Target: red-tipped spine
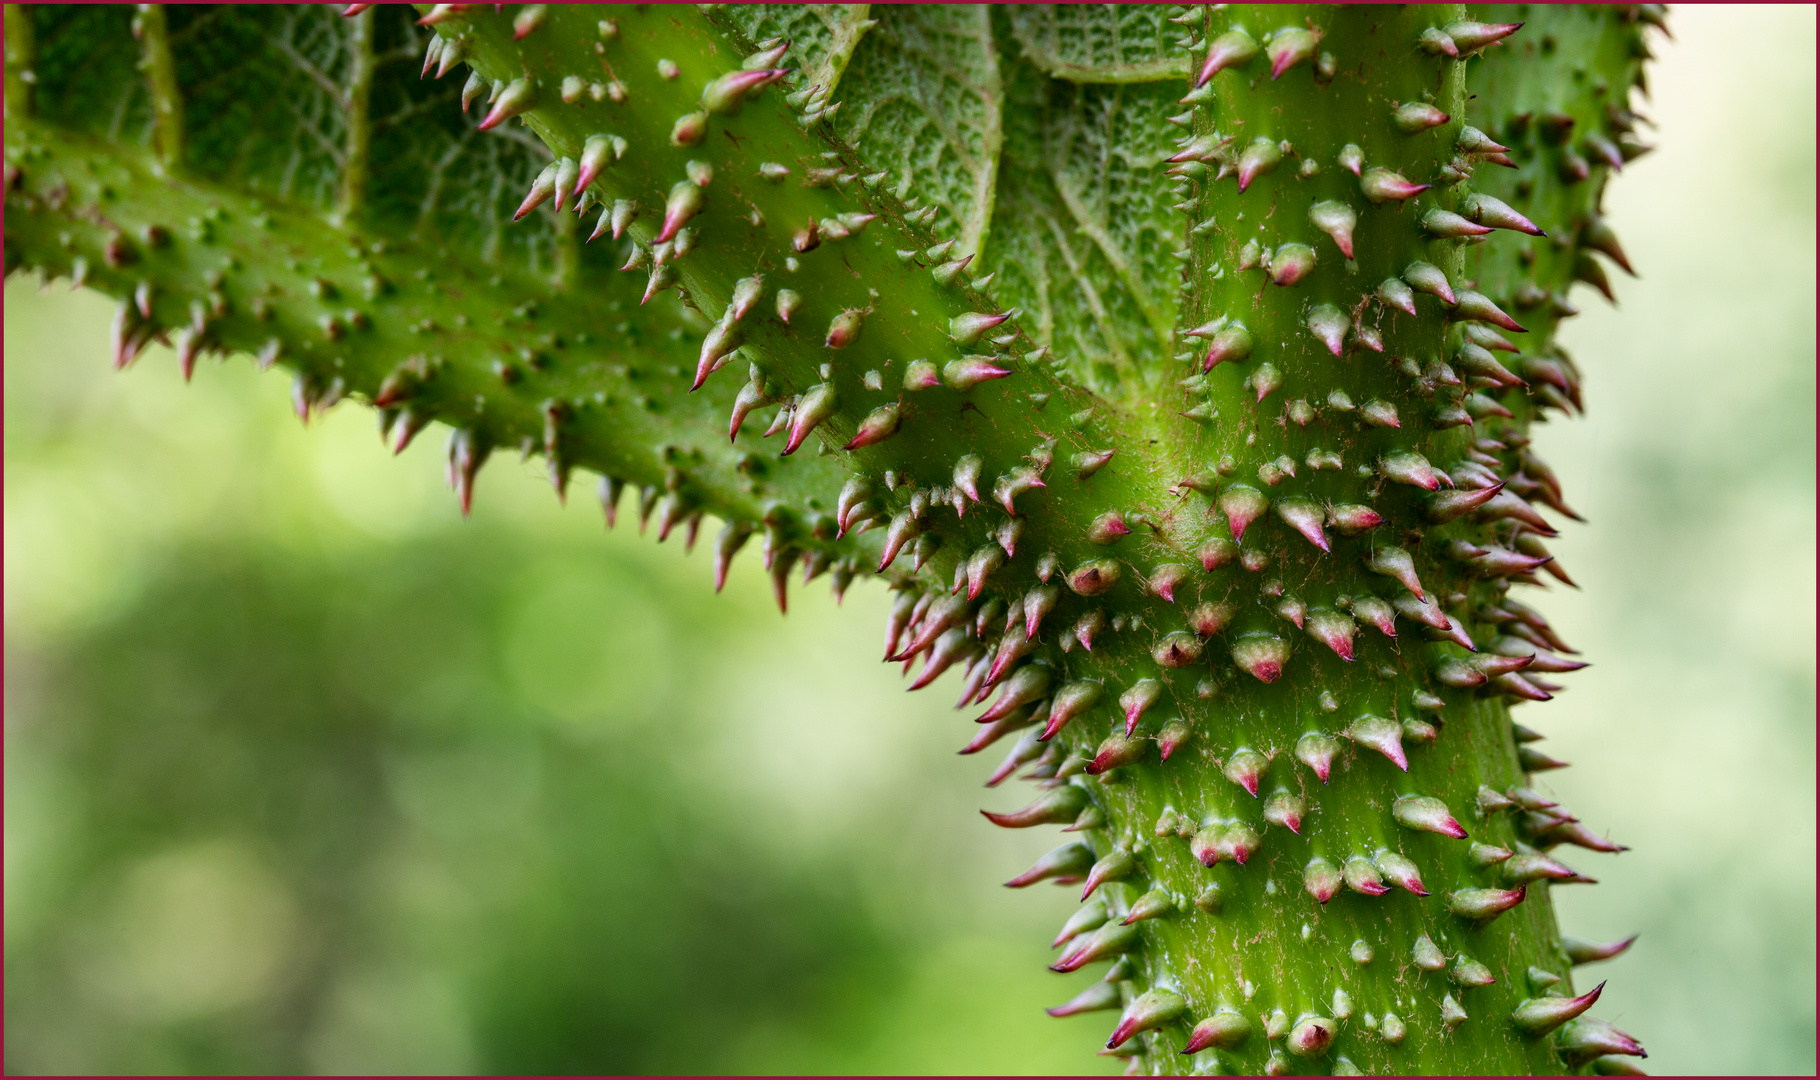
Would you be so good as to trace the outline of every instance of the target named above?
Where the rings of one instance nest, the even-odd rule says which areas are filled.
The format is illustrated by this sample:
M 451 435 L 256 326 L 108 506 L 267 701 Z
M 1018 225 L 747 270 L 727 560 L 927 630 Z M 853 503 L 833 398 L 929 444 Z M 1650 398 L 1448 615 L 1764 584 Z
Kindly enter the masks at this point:
M 1522 1001 L 1510 1017 L 1513 1025 L 1529 1038 L 1540 1038 L 1586 1012 L 1600 998 L 1605 983 L 1601 982 L 1590 991 L 1573 998 L 1533 998 Z
M 1071 822 L 1087 804 L 1088 798 L 1085 789 L 1069 784 L 1042 793 L 1031 803 L 1022 809 L 1006 813 L 981 812 L 990 822 L 1005 828 L 1024 828 L 1047 824 L 1060 824 Z
M 1108 1049 L 1115 1049 L 1135 1035 L 1161 1027 L 1178 1019 L 1186 1010 L 1186 1003 L 1181 996 L 1171 991 L 1159 988 L 1149 990 L 1140 995 L 1128 1006 L 1106 1045 Z

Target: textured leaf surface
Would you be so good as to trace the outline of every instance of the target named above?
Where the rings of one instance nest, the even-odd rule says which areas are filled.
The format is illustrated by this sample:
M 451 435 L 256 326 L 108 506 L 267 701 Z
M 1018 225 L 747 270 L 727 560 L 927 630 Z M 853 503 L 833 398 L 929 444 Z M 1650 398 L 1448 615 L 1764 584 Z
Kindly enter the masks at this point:
M 328 5 L 218 5 L 168 8 L 172 49 L 185 99 L 185 168 L 222 184 L 326 213 L 334 209 L 347 153 L 354 24 Z M 373 141 L 362 221 L 389 234 L 454 245 L 486 261 L 548 274 L 556 267 L 555 236 L 550 228 L 511 227 L 512 212 L 550 152 L 521 132 L 479 133 L 460 113 L 460 74 L 437 81 L 418 77 L 429 33 L 412 25 L 406 10 L 384 4 L 373 12 L 372 85 L 365 112 Z M 122 5 L 33 7 L 39 45 L 39 94 L 44 119 L 61 127 L 150 145 L 149 99 L 137 71 L 130 9 Z
M 878 23 L 854 55 L 841 96 L 847 100 L 836 127 L 869 165 L 890 169 L 898 197 L 914 196 L 941 209 L 936 228 L 942 233 L 958 235 L 960 253 L 981 251 L 992 220 L 999 158 L 1003 139 L 1003 89 L 999 58 L 992 34 L 990 8 L 983 5 L 884 5 L 873 11 Z
M 1163 121 L 1180 90 L 1162 85 L 1094 86 L 1047 79 L 1022 62 L 1010 66 L 1005 162 L 1000 183 L 996 250 L 990 255 L 1007 297 L 1034 314 L 1039 334 L 1076 377 L 1103 394 L 1116 395 L 1120 386 L 1148 387 L 1159 375 L 1174 334 L 1176 288 L 1181 266 L 1173 256 L 1184 235 L 1163 162 L 1173 150 L 1174 129 Z
M 1013 5 L 1006 8 L 1014 36 L 1025 58 L 1048 75 L 1079 83 L 1125 83 L 1183 79 L 1190 74 L 1190 63 L 1177 41 L 1184 39 L 1184 28 L 1168 21 L 1180 9 L 1160 4 L 1104 5 L 1069 5 Z

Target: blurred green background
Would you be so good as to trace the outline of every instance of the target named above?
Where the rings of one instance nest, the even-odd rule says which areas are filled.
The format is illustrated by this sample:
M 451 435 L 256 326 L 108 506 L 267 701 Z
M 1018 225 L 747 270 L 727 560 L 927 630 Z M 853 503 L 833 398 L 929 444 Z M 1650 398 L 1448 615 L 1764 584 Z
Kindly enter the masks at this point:
M 536 466 L 501 460 L 482 476 L 474 521 L 463 524 L 441 482 L 440 440 L 428 434 L 394 461 L 353 406 L 304 431 L 289 415 L 287 382 L 241 361 L 205 366 L 186 390 L 169 351 L 155 349 L 124 375 L 107 370 L 107 302 L 15 278 L 5 290 L 6 1064 L 9 1072 L 1075 1072 L 1098 1069 L 1106 1015 L 1056 1022 L 1040 1014 L 1091 978 L 1046 973 L 1047 938 L 1071 906 L 1063 890 L 999 888 L 1055 839 L 990 829 L 975 811 L 1021 797 L 978 787 L 998 755 L 954 758 L 971 725 L 947 708 L 951 688 L 912 697 L 878 656 L 883 589 L 857 585 L 840 611 L 817 585 L 780 619 L 751 557 L 715 597 L 706 554 L 602 529 L 588 499 L 559 510 Z M 1659 1073 L 1811 1073 L 1814 1068 L 1814 686 L 1814 8 L 1679 8 L 1653 79 L 1661 148 L 1614 183 L 1607 208 L 1644 280 L 1620 280 L 1617 313 L 1585 289 L 1567 339 L 1588 375 L 1589 419 L 1545 429 L 1538 442 L 1592 526 L 1570 528 L 1555 550 L 1583 587 L 1540 599 L 1562 633 L 1596 662 L 1558 701 L 1522 716 L 1579 768 L 1547 775 L 1549 788 L 1635 850 L 1597 863 L 1603 886 L 1557 893 L 1566 929 L 1593 938 L 1643 931 L 1631 954 L 1611 964 L 1601 1013 L 1644 1039 Z

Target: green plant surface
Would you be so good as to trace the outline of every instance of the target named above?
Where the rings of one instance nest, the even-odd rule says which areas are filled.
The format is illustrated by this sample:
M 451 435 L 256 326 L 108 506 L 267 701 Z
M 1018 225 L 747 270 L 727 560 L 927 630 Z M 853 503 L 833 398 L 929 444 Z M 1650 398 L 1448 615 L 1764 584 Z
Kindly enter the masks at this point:
M 1118 12 L 1104 48 L 1068 48 L 1069 27 L 983 8 L 826 11 L 794 45 L 806 75 L 788 77 L 750 12 L 533 8 L 431 12 L 430 61 L 467 66 L 490 162 L 409 204 L 396 171 L 429 156 L 413 123 L 395 124 L 400 153 L 376 152 L 361 93 L 410 115 L 437 102 L 397 77 L 408 28 L 388 12 L 142 20 L 150 94 L 73 75 L 120 40 L 58 15 L 37 26 L 39 120 L 8 123 L 8 257 L 122 294 L 121 358 L 169 328 L 189 364 L 200 349 L 259 350 L 298 369 L 305 411 L 352 393 L 377 403 L 398 446 L 432 418 L 459 425 L 450 458 L 458 482 L 496 445 L 544 452 L 559 491 L 578 467 L 638 488 L 662 535 L 711 513 L 726 522 L 721 562 L 757 532 L 782 604 L 787 574 L 890 572 L 900 598 L 885 647 L 926 683 L 952 664 L 1024 762 L 1033 765 L 1044 823 L 1074 822 L 1085 844 L 1056 856 L 1059 876 L 1089 876 L 1111 921 L 1091 934 L 1115 965 L 1097 1005 L 1125 1009 L 1113 1044 L 1151 1069 L 1530 1072 L 1590 1065 L 1596 1028 L 1579 1015 L 1544 876 L 1578 877 L 1542 850 L 1609 843 L 1530 791 L 1528 774 L 1556 767 L 1508 717 L 1506 698 L 1546 700 L 1548 673 L 1577 666 L 1547 624 L 1504 594 L 1552 567 L 1536 505 L 1572 516 L 1526 430 L 1544 409 L 1578 411 L 1581 375 L 1551 339 L 1569 284 L 1600 276 L 1599 191 L 1633 123 L 1622 108 L 1643 56 L 1637 13 L 1536 10 L 1520 35 L 1465 22 L 1466 9 L 1184 11 L 1188 47 L 1159 62 L 1158 27 Z M 245 62 L 237 34 L 374 81 L 344 95 L 313 61 L 278 67 L 321 91 L 314 170 L 241 132 L 234 110 L 170 106 L 172 86 L 218 87 Z M 568 216 L 502 240 L 512 172 L 536 196 L 598 167 L 588 194 L 605 230 L 631 237 L 608 263 Z M 117 118 L 143 111 L 152 152 L 121 146 L 79 99 L 112 93 Z M 1267 40 L 1167 113 L 1206 49 Z M 1179 1044 L 1229 1015 L 1247 1031 L 1195 1058 Z M 722 445 L 727 413 L 761 408 L 748 429 Z M 754 439 L 774 404 L 783 455 Z M 471 160 L 462 126 L 438 167 Z M 639 303 L 671 292 L 684 309 L 668 316 Z M 1425 949 L 1447 954 L 1442 968 L 1411 976 Z

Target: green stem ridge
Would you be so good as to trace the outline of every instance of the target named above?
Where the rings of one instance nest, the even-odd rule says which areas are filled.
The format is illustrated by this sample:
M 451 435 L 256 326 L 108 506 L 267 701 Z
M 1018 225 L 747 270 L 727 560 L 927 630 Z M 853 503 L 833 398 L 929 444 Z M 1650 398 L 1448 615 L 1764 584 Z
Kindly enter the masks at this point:
M 1597 210 L 1604 179 L 1639 151 L 1631 106 L 1656 9 L 1271 7 L 763 12 L 734 8 L 425 6 L 426 71 L 473 69 L 465 92 L 487 129 L 549 147 L 518 215 L 556 210 L 552 265 L 500 257 L 494 240 L 433 238 L 361 203 L 371 95 L 397 93 L 385 80 L 351 88 L 334 221 L 223 184 L 161 178 L 182 147 L 155 124 L 155 154 L 22 118 L 9 6 L 6 269 L 25 264 L 121 295 L 119 358 L 168 330 L 187 368 L 203 349 L 255 351 L 297 368 L 304 412 L 350 394 L 372 401 L 398 444 L 434 417 L 452 425 L 451 471 L 465 497 L 490 446 L 543 449 L 560 492 L 577 465 L 636 486 L 663 534 L 712 513 L 728 522 L 717 565 L 758 531 L 782 601 L 786 573 L 887 574 L 898 593 L 885 650 L 924 686 L 952 667 L 984 715 L 964 753 L 1010 746 L 992 784 L 1023 768 L 1037 801 L 988 818 L 1005 827 L 1067 824 L 1076 835 L 1012 884 L 1077 878 L 1085 904 L 1058 939 L 1058 972 L 1111 960 L 1111 970 L 1054 1013 L 1122 1009 L 1108 1048 L 1146 1072 L 1537 1073 L 1609 1068 L 1641 1046 L 1589 1015 L 1599 990 L 1573 996 L 1572 967 L 1621 952 L 1558 934 L 1549 889 L 1583 879 L 1555 849 L 1621 850 L 1532 788 L 1532 774 L 1559 766 L 1509 714 L 1581 663 L 1512 588 L 1566 576 L 1542 545 L 1555 532 L 1537 506 L 1572 517 L 1553 474 L 1529 449 L 1529 424 L 1579 408 L 1579 371 L 1552 338 L 1575 280 L 1609 292 L 1598 256 L 1629 267 Z M 410 30 L 356 13 L 354 81 Z M 179 84 L 168 42 L 146 74 L 158 118 Z M 665 332 L 664 292 L 691 311 L 695 333 Z M 945 161 L 933 181 L 902 147 Z M 782 453 L 760 451 L 765 421 Z
M 153 144 L 158 160 L 168 169 L 182 168 L 184 145 L 183 99 L 172 51 L 164 4 L 136 4 L 134 31 L 141 44 L 141 62 L 151 100 L 153 119 Z
M 370 99 L 375 61 L 373 50 L 374 16 L 370 10 L 357 13 L 348 19 L 350 59 L 346 84 L 340 93 L 347 119 L 340 186 L 335 213 L 342 222 L 357 222 L 366 195 L 371 138 Z
M 19 5 L 9 4 L 4 6 L 5 62 L 4 103 L 7 116 L 28 116 L 32 113 L 33 92 L 36 76 L 33 69 L 35 52 L 32 20 L 26 10 Z
M 1051 77 L 1079 83 L 1136 83 L 1166 80 L 1177 81 L 1192 74 L 1189 58 L 1175 39 L 1182 38 L 1182 28 L 1168 19 L 1175 10 L 1165 5 L 1128 5 L 1109 15 L 1085 12 L 1068 5 L 1021 5 L 1007 8 L 1013 35 L 1024 57 Z

